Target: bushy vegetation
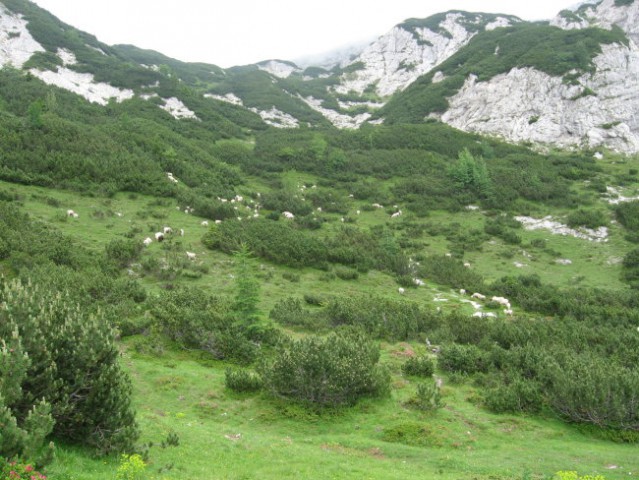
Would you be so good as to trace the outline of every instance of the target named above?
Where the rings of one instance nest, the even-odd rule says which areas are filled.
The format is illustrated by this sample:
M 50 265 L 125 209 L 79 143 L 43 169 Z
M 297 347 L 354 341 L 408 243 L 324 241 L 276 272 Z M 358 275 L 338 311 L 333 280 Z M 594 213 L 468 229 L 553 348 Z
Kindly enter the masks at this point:
M 427 378 L 432 376 L 434 372 L 434 364 L 431 358 L 424 356 L 420 356 L 418 357 L 412 357 L 407 360 L 402 366 L 402 372 L 407 375 L 418 376 Z
M 143 454 L 104 460 L 109 477 L 138 478 L 169 472 L 173 464 L 145 463 L 152 445 L 135 446 L 139 432 L 131 405 L 131 384 L 122 368 L 131 370 L 149 396 L 172 390 L 163 408 L 145 409 L 140 421 L 156 432 L 170 424 L 190 427 L 189 443 L 204 431 L 208 441 L 239 442 L 252 425 L 277 419 L 300 422 L 301 428 L 271 429 L 278 438 L 299 431 L 369 416 L 371 439 L 431 449 L 471 447 L 474 437 L 451 443 L 446 425 L 471 412 L 519 425 L 517 414 L 538 415 L 586 426 L 609 440 L 635 442 L 638 429 L 639 296 L 617 280 L 639 286 L 639 253 L 616 234 L 624 227 L 627 241 L 637 240 L 637 201 L 610 207 L 621 226 L 610 225 L 611 242 L 593 247 L 587 263 L 603 265 L 617 288 L 594 288 L 579 266 L 549 284 L 537 275 L 503 276 L 515 255 L 526 256 L 530 272 L 559 271 L 553 261 L 573 245 L 524 231 L 514 215 L 566 215 L 569 226 L 595 228 L 609 224 L 608 212 L 599 198 L 613 177 L 625 186 L 636 182 L 636 169 L 595 162 L 591 152 L 539 152 L 460 132 L 436 121 L 422 122 L 426 113 L 440 110 L 471 73 L 483 81 L 511 68 L 531 66 L 574 83 L 568 67 L 588 72 L 601 44 L 625 40 L 618 30 L 563 31 L 539 23 L 479 33 L 472 44 L 441 66 L 447 79 L 434 85 L 429 75 L 388 103 L 386 124 L 339 132 L 297 97 L 312 94 L 330 108 L 340 108 L 327 91 L 336 77 L 304 79 L 300 73 L 276 80 L 253 65 L 225 71 L 211 65 L 187 64 L 129 46 L 108 47 L 19 0 L 7 0 L 9 8 L 21 9 L 47 50 L 33 57 L 25 68 L 59 67 L 58 45 L 77 51 L 77 71 L 93 72 L 97 79 L 140 92 L 145 85 L 163 97 L 178 95 L 201 121 L 176 121 L 151 99 L 97 106 L 6 66 L 0 73 L 0 178 L 21 186 L 0 188 L 0 425 L 0 459 L 23 459 L 10 466 L 22 476 L 51 459 L 50 439 L 75 456 L 78 443 L 100 453 L 136 450 Z M 276 107 L 316 126 L 290 130 L 268 128 L 253 111 L 201 96 L 202 92 L 240 94 L 246 106 L 267 110 Z M 354 460 L 383 454 L 374 447 L 362 454 L 359 438 L 333 445 L 324 430 L 321 449 L 347 453 Z M 143 248 L 142 239 L 178 219 L 186 230 Z M 63 213 L 68 207 L 62 198 L 73 198 L 84 211 L 77 222 Z M 493 316 L 471 317 L 470 292 L 483 292 L 480 312 Z M 437 28 L 440 17 L 406 22 L 407 28 Z M 120 225 L 109 201 L 131 206 Z M 481 23 L 466 15 L 462 20 L 473 32 L 494 17 L 484 14 Z M 492 296 L 507 296 L 514 309 L 507 314 Z M 203 218 L 222 221 L 193 233 Z M 206 419 L 214 416 L 221 433 L 213 436 Z M 442 407 L 449 391 L 455 407 L 431 414 Z M 179 443 L 172 432 L 160 448 Z M 123 368 L 118 362 L 120 345 L 127 361 Z M 35 201 L 42 211 L 24 214 Z M 334 74 L 357 71 L 357 64 Z M 465 381 L 464 396 L 454 390 Z M 247 201 L 229 201 L 240 193 Z
M 127 375 L 122 372 L 117 362 L 118 351 L 114 343 L 114 332 L 105 319 L 97 314 L 84 314 L 68 295 L 47 291 L 43 288 L 14 281 L 4 285 L 0 315 L 0 338 L 12 340 L 3 346 L 3 363 L 17 367 L 11 384 L 6 384 L 7 391 L 3 397 L 11 414 L 26 431 L 18 435 L 38 439 L 41 443 L 52 428 L 57 437 L 93 446 L 102 453 L 131 449 L 138 436 L 138 431 L 131 403 L 131 386 Z M 8 456 L 34 452 L 34 446 L 27 443 L 19 451 L 2 450 Z M 53 422 L 49 425 L 45 420 L 49 415 Z
M 389 375 L 379 364 L 379 347 L 364 334 L 356 330 L 340 330 L 323 338 L 311 336 L 288 343 L 279 348 L 273 361 L 263 366 L 261 373 L 267 389 L 274 395 L 298 401 L 319 407 L 335 407 L 355 404 L 360 397 L 385 395 L 389 388 Z

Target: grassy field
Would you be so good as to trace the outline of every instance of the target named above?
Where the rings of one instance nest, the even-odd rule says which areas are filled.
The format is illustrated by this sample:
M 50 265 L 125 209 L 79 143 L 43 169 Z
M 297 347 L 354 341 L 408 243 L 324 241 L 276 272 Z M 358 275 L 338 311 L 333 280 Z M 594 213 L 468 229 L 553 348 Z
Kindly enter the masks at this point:
M 133 379 L 137 409 L 144 442 L 153 442 L 145 478 L 255 479 L 259 478 L 296 479 L 402 479 L 406 478 L 491 479 L 547 478 L 558 470 L 575 469 L 582 473 L 602 474 L 611 479 L 636 477 L 636 446 L 616 444 L 586 436 L 574 428 L 553 419 L 490 414 L 474 405 L 475 390 L 471 387 L 445 384 L 443 391 L 445 407 L 434 413 L 421 413 L 405 408 L 402 403 L 414 392 L 414 382 L 400 376 L 398 366 L 406 345 L 384 345 L 385 358 L 395 371 L 393 396 L 385 400 L 365 401 L 346 411 L 314 414 L 297 407 L 260 396 L 242 396 L 224 389 L 224 363 L 210 361 L 198 355 L 168 350 L 159 358 L 136 353 L 136 344 L 142 339 L 132 338 L 123 344 L 123 360 Z M 50 472 L 53 478 L 113 479 L 118 459 L 92 460 L 78 450 L 62 448 Z M 178 434 L 180 445 L 163 448 L 159 445 L 171 431 Z
M 434 413 L 420 413 L 403 405 L 414 394 L 416 381 L 402 376 L 400 366 L 408 351 L 425 352 L 424 344 L 382 344 L 384 361 L 393 371 L 393 388 L 391 398 L 365 401 L 350 409 L 319 414 L 260 395 L 242 396 L 224 389 L 225 362 L 212 361 L 202 353 L 180 351 L 150 336 L 125 338 L 121 344 L 123 362 L 133 381 L 135 402 L 144 443 L 151 443 L 147 469 L 139 479 L 395 479 L 418 478 L 465 479 L 549 479 L 558 470 L 577 470 L 583 474 L 601 474 L 610 479 L 639 477 L 638 447 L 599 440 L 550 416 L 532 417 L 491 414 L 477 406 L 479 390 L 468 384 L 457 385 L 444 375 L 443 399 L 446 406 Z M 139 242 L 164 226 L 184 230 L 184 236 L 174 236 L 162 245 L 154 242 L 143 254 L 143 258 L 195 253 L 203 274 L 197 278 L 178 278 L 169 282 L 189 283 L 220 294 L 234 294 L 232 257 L 205 248 L 200 241 L 207 228 L 201 225 L 202 218 L 178 210 L 175 201 L 122 193 L 108 199 L 36 187 L 19 186 L 0 182 L 0 189 L 16 193 L 29 214 L 62 230 L 83 245 L 99 254 L 108 242 L 130 232 Z M 507 274 L 536 273 L 543 281 L 560 286 L 583 285 L 626 289 L 620 281 L 620 259 L 631 248 L 618 225 L 610 224 L 610 241 L 600 243 L 538 231 L 517 230 L 523 243 L 513 246 L 493 237 L 465 253 L 463 259 L 490 281 Z M 398 297 L 397 285 L 391 276 L 372 270 L 353 281 L 325 280 L 322 272 L 314 269 L 292 270 L 254 258 L 254 269 L 261 283 L 260 310 L 265 316 L 279 299 L 311 292 L 320 295 L 363 293 Z M 457 231 L 482 230 L 487 216 L 482 211 L 436 212 L 419 219 L 408 213 L 393 221 L 384 210 L 364 211 L 365 203 L 352 200 L 349 215 L 360 226 L 424 223 Z M 115 479 L 119 458 L 97 459 L 77 447 L 59 445 L 57 459 L 48 470 L 51 479 Z M 445 310 L 473 311 L 458 292 L 424 278 L 425 286 L 407 290 L 404 297 L 424 305 L 436 305 Z M 413 256 L 449 253 L 451 245 L 443 234 L 429 234 L 427 230 L 411 237 Z M 132 272 L 152 292 L 157 292 L 170 281 Z M 179 446 L 160 446 L 172 431 L 179 436 Z M 325 231 L 340 227 L 340 215 L 331 214 Z M 268 187 L 256 181 L 242 192 L 245 196 Z M 567 212 L 549 209 L 538 216 L 552 215 L 559 219 Z M 287 182 L 312 182 L 312 178 L 290 177 Z M 162 355 L 147 355 L 149 345 L 155 345 Z M 66 209 L 75 209 L 80 218 L 68 218 Z M 570 266 L 556 263 L 559 258 L 571 259 Z

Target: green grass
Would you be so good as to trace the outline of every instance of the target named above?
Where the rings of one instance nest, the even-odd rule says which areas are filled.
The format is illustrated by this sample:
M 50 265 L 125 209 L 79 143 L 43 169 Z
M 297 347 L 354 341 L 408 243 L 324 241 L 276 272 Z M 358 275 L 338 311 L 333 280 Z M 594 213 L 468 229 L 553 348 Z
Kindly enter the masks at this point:
M 575 469 L 584 474 L 604 474 L 607 479 L 630 478 L 636 461 L 636 447 L 595 439 L 552 417 L 533 417 L 491 414 L 477 405 L 478 390 L 469 385 L 454 385 L 444 376 L 443 409 L 429 415 L 408 409 L 402 404 L 414 394 L 416 381 L 402 377 L 400 367 L 407 349 L 425 354 L 424 344 L 383 344 L 382 360 L 393 371 L 393 392 L 389 399 L 363 401 L 349 410 L 319 414 L 262 395 L 237 395 L 223 388 L 226 363 L 211 360 L 204 353 L 181 351 L 166 346 L 161 357 L 150 356 L 137 351 L 155 339 L 131 336 L 122 342 L 122 361 L 133 381 L 135 401 L 144 444 L 152 442 L 145 478 L 263 479 L 339 479 L 472 478 L 481 479 L 546 478 L 557 470 Z M 176 210 L 175 201 L 122 193 L 108 199 L 36 187 L 26 187 L 0 182 L 0 190 L 16 192 L 30 215 L 55 226 L 97 254 L 111 240 L 137 227 L 135 238 L 141 240 L 164 225 L 186 230 L 184 237 L 173 237 L 168 243 L 180 243 L 176 251 L 194 251 L 209 271 L 197 279 L 178 278 L 175 282 L 197 285 L 218 294 L 234 294 L 233 263 L 230 256 L 205 249 L 200 240 L 206 229 L 200 225 L 201 218 Z M 620 258 L 629 248 L 619 225 L 612 225 L 609 243 L 595 243 L 545 232 L 517 230 L 523 244 L 512 246 L 495 237 L 482 243 L 481 250 L 465 252 L 464 259 L 489 281 L 508 274 L 535 273 L 545 282 L 561 286 L 586 285 L 624 289 L 619 279 L 620 266 L 610 259 Z M 312 269 L 292 270 L 254 258 L 253 262 L 261 287 L 260 311 L 266 316 L 277 301 L 288 296 L 302 297 L 304 293 L 353 295 L 365 293 L 398 298 L 397 285 L 391 276 L 373 270 L 354 280 L 322 280 L 323 272 Z M 408 212 L 393 221 L 384 210 L 363 211 L 364 202 L 352 200 L 350 214 L 361 227 L 429 222 L 439 227 L 458 224 L 460 230 L 483 229 L 485 214 L 480 211 L 434 212 L 421 219 Z M 59 444 L 57 459 L 49 468 L 50 479 L 114 479 L 118 458 L 95 459 L 88 451 Z M 426 280 L 427 286 L 407 290 L 403 298 L 446 310 L 472 311 L 456 290 Z M 413 235 L 411 255 L 445 254 L 452 247 L 443 235 Z M 630 164 L 604 164 L 608 184 Z M 549 214 L 561 218 L 568 210 L 536 207 L 529 215 L 539 217 Z M 253 178 L 240 193 L 266 192 L 270 186 Z M 168 282 L 143 275 L 140 280 L 152 293 Z M 324 235 L 341 226 L 340 215 L 332 214 L 319 234 Z M 313 177 L 289 172 L 284 180 L 289 183 L 313 183 Z M 162 448 L 160 444 L 171 431 L 179 435 L 180 446 Z M 143 252 L 143 257 L 168 255 L 161 245 L 154 243 Z M 65 216 L 69 207 L 81 215 L 77 220 Z M 555 264 L 558 257 L 572 259 L 572 265 Z M 299 282 L 285 279 L 286 272 L 299 275 Z M 545 239 L 545 247 L 531 246 L 534 239 Z M 434 302 L 436 295 L 446 298 L 447 302 Z M 602 205 L 596 195 L 591 198 L 595 205 Z M 515 260 L 528 265 L 516 269 Z M 606 465 L 619 465 L 619 469 L 607 469 Z
M 577 469 L 582 473 L 603 474 L 609 479 L 628 478 L 636 459 L 636 446 L 614 444 L 585 436 L 570 426 L 553 419 L 489 414 L 469 401 L 477 395 L 473 387 L 445 385 L 443 389 L 444 408 L 434 413 L 425 414 L 404 408 L 402 404 L 413 392 L 415 384 L 398 375 L 398 354 L 402 345 L 385 345 L 384 361 L 390 363 L 395 371 L 393 397 L 384 400 L 364 401 L 349 410 L 319 414 L 260 395 L 243 397 L 224 389 L 224 363 L 210 361 L 195 354 L 168 351 L 160 358 L 136 354 L 134 344 L 144 339 L 130 338 L 124 344 L 123 361 L 133 380 L 139 421 L 143 431 L 142 442 L 153 442 L 145 478 L 251 479 L 256 478 L 299 479 L 353 479 L 458 478 L 499 479 L 522 478 L 527 473 L 538 479 L 562 469 Z M 81 450 L 62 447 L 57 460 L 50 469 L 51 478 L 63 478 L 63 473 L 74 473 L 76 477 L 90 480 L 113 478 L 118 459 L 91 459 Z M 159 445 L 171 431 L 178 434 L 180 446 L 163 448 Z M 608 464 L 620 465 L 619 471 L 606 470 Z M 159 469 L 171 469 L 160 474 Z

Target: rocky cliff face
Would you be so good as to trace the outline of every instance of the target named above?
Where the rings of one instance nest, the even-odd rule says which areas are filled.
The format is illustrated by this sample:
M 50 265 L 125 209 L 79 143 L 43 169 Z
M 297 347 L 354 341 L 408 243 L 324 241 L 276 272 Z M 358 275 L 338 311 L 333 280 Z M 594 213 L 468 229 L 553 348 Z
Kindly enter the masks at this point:
M 388 97 L 397 91 L 402 90 L 415 80 L 455 53 L 477 33 L 483 29 L 489 30 L 496 27 L 509 25 L 520 20 L 513 16 L 490 15 L 461 12 L 448 12 L 438 23 L 432 22 L 423 25 L 406 23 L 397 26 L 371 44 L 358 56 L 344 67 L 348 70 L 348 66 L 361 68 L 342 75 L 340 83 L 335 89 L 339 94 L 354 92 L 361 94 L 372 87 L 380 97 Z
M 513 142 L 526 141 L 563 147 L 606 147 L 624 153 L 639 153 L 639 49 L 636 42 L 639 32 L 639 2 L 635 1 L 630 5 L 615 6 L 615 0 L 605 0 L 597 5 L 581 7 L 573 16 L 563 12 L 551 22 L 558 27 L 569 29 L 596 26 L 609 29 L 616 25 L 624 30 L 629 38 L 628 45 L 615 44 L 602 46 L 602 53 L 594 59 L 595 72 L 580 76 L 576 85 L 565 84 L 560 77 L 554 77 L 530 68 L 516 68 L 505 74 L 497 76 L 486 82 L 479 82 L 471 75 L 457 94 L 449 99 L 450 108 L 438 118 L 454 127 L 467 131 L 500 136 Z
M 636 45 L 639 45 L 639 5 L 637 1 L 622 5 L 629 2 L 618 2 L 614 0 L 604 0 L 585 4 L 573 11 L 566 10 L 559 13 L 550 23 L 555 26 L 565 29 L 571 29 L 593 27 L 597 27 L 609 29 L 616 25 L 621 28 Z
M 23 19 L 21 15 L 16 15 L 9 11 L 0 3 L 0 67 L 7 65 L 17 68 L 21 68 L 28 59 L 36 52 L 44 52 L 44 48 L 34 40 L 27 28 L 27 22 Z

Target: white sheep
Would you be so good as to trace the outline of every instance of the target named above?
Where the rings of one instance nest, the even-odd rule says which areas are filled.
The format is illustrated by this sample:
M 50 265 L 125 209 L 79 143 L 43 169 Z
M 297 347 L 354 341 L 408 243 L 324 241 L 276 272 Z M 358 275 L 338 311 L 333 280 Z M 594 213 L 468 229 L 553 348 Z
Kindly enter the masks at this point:
M 482 294 L 476 292 L 471 295 L 471 299 L 472 298 L 480 300 L 485 300 L 486 298 L 486 296 Z
M 143 240 L 143 244 L 146 246 L 148 246 L 154 241 L 149 237 L 148 237 Z
M 75 218 L 77 218 L 77 214 L 74 210 L 70 209 L 68 209 L 67 212 L 67 216 Z
M 166 226 L 164 227 L 163 228 L 163 232 L 165 235 L 168 234 L 172 234 L 173 232 L 172 228 L 167 226 Z
M 282 212 L 282 214 L 285 218 L 290 219 L 294 219 L 294 217 L 295 217 L 293 213 L 286 211 Z
M 184 236 L 185 232 L 184 229 L 181 228 L 179 231 L 180 232 L 180 236 Z
M 392 214 L 391 217 L 392 218 L 396 218 L 402 215 L 402 211 L 400 210 L 398 210 L 398 211 Z
M 221 224 L 222 222 L 222 220 L 217 219 L 219 220 L 215 220 L 215 224 Z M 207 224 L 208 226 L 208 221 Z
M 510 304 L 509 300 L 503 297 L 497 296 L 493 296 L 491 299 L 492 301 L 504 306 L 508 309 L 510 309 Z
M 401 287 L 399 287 L 398 290 L 399 294 L 403 294 L 402 295 L 405 293 L 405 289 Z
M 187 258 L 192 261 L 196 259 L 196 253 L 187 251 L 186 254 Z
M 201 226 L 207 227 L 208 225 L 209 227 L 209 222 L 206 220 L 205 220 L 201 222 Z
M 496 317 L 496 314 L 492 312 L 479 312 L 479 311 L 472 314 L 472 317 L 487 318 L 492 318 Z
M 466 268 L 470 268 L 471 266 L 472 265 L 468 262 L 464 262 L 463 265 Z
M 513 310 L 509 308 L 508 309 L 504 309 L 504 314 L 509 315 L 507 316 L 512 316 L 513 314 Z
M 422 280 L 414 277 L 413 282 L 416 286 L 425 286 L 425 282 Z
M 164 233 L 162 232 L 157 232 L 154 234 L 156 241 L 161 242 L 164 240 Z
M 466 293 L 467 293 L 465 289 L 460 289 L 459 292 L 460 295 L 466 295 Z
M 373 202 L 372 207 L 379 209 L 383 209 L 384 208 L 383 205 L 382 205 L 378 203 L 374 203 Z

